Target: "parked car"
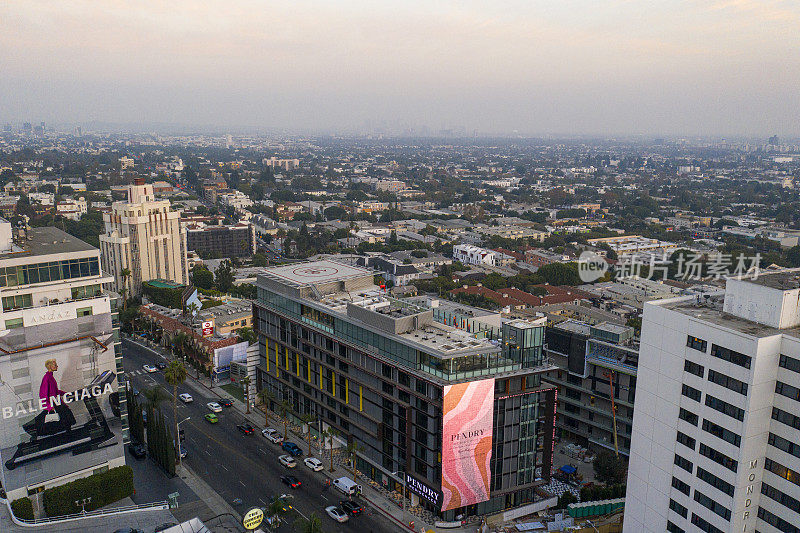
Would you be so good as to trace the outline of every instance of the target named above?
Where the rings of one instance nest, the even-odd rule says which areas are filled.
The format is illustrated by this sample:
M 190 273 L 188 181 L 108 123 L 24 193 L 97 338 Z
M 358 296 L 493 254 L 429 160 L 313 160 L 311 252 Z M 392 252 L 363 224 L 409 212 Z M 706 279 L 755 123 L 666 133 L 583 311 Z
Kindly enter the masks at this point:
M 221 399 L 216 403 L 219 403 L 222 407 L 229 408 L 233 406 L 233 402 L 229 399 L 225 398 L 226 399 Z
M 243 423 L 245 424 L 241 424 L 237 425 L 237 429 L 240 431 L 245 435 L 250 435 L 254 433 L 254 430 L 253 426 L 247 423 Z
M 288 468 L 294 468 L 298 465 L 297 464 L 295 460 L 292 456 L 288 455 L 281 455 L 278 459 L 281 464 Z
M 283 436 L 279 434 L 277 430 L 271 427 L 267 427 L 261 431 L 262 436 L 263 436 L 274 443 L 279 444 L 283 442 Z
M 363 508 L 355 502 L 347 500 L 343 500 L 339 502 L 340 507 L 350 516 L 358 516 L 363 512 Z
M 153 365 L 149 364 L 144 364 L 142 368 L 143 368 L 144 371 L 148 373 L 152 373 L 157 372 L 157 368 Z
M 165 362 L 160 361 L 155 364 L 155 365 L 158 370 L 165 370 L 167 366 Z
M 285 484 L 290 486 L 292 488 L 299 488 L 302 486 L 302 482 L 296 477 L 292 475 L 285 475 L 280 477 L 281 481 Z
M 182 402 L 187 403 L 191 403 L 193 402 L 193 398 L 190 394 L 186 393 L 179 394 L 179 398 Z
M 206 404 L 208 405 L 207 406 L 212 412 L 217 413 L 221 412 L 222 408 L 220 404 L 216 402 L 210 402 Z
M 283 450 L 289 453 L 293 456 L 298 457 L 303 455 L 301 450 L 298 445 L 292 442 L 284 442 L 282 445 Z
M 207 413 L 204 418 L 209 422 L 213 424 L 218 422 L 218 417 L 213 413 Z
M 329 506 L 325 508 L 326 513 L 333 519 L 341 523 L 348 521 L 349 517 L 340 507 L 336 506 Z
M 133 457 L 140 460 L 145 458 L 147 455 L 147 448 L 144 444 L 140 443 L 133 443 L 133 442 L 129 444 L 129 451 Z
M 324 469 L 324 465 L 319 459 L 312 457 L 306 457 L 303 462 L 310 469 L 316 472 Z

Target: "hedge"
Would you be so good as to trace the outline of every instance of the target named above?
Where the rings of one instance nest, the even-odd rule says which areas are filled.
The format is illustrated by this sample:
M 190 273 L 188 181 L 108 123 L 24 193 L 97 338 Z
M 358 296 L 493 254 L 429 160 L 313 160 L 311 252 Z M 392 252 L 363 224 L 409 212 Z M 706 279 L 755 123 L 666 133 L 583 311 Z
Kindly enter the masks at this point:
M 131 466 L 125 465 L 108 470 L 105 472 L 80 479 L 46 490 L 43 495 L 44 510 L 48 517 L 53 517 L 74 514 L 81 511 L 80 507 L 76 508 L 75 501 L 91 497 L 91 501 L 85 506 L 85 511 L 92 511 L 132 495 L 134 491 L 133 472 Z
M 580 489 L 580 499 L 582 502 L 589 501 L 593 501 L 625 497 L 626 491 L 626 484 L 616 484 L 618 485 L 602 486 L 595 485 L 593 486 L 585 486 Z
M 11 504 L 12 511 L 16 518 L 24 520 L 34 520 L 34 514 L 32 502 L 27 496 L 13 501 Z
M 181 309 L 182 301 L 181 299 L 183 291 L 186 287 L 182 286 L 174 288 L 162 287 L 155 286 L 147 282 L 142 282 L 142 292 L 148 297 L 151 302 L 164 307 L 175 309 Z

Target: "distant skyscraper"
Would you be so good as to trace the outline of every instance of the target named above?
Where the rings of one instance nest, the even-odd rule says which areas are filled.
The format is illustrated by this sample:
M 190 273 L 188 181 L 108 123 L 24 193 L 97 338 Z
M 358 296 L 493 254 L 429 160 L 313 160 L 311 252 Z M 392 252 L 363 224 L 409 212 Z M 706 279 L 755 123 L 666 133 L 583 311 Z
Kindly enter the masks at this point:
M 692 297 L 668 299 L 645 303 L 638 369 L 624 524 L 624 532 L 797 532 L 800 521 L 800 374 L 800 269 L 763 273 L 755 280 L 728 279 L 724 299 Z
M 101 250 L 105 267 L 115 276 L 114 288 L 120 292 L 124 287 L 129 295 L 140 295 L 142 282 L 155 279 L 163 279 L 183 284 L 188 283 L 188 273 L 186 257 L 186 231 L 180 226 L 180 212 L 171 211 L 169 200 L 155 200 L 153 186 L 145 183 L 143 178 L 138 178 L 129 186 L 127 201 L 114 202 L 111 213 L 104 213 L 105 234 L 100 236 Z M 131 274 L 127 277 L 122 275 L 123 269 L 128 269 Z
M 24 134 L 25 133 L 28 134 L 32 132 L 32 124 L 29 122 L 25 122 L 24 124 L 23 122 L 23 126 L 22 130 Z
M 768 143 L 770 145 L 776 146 L 779 145 L 779 137 L 776 135 L 774 135 L 769 138 Z

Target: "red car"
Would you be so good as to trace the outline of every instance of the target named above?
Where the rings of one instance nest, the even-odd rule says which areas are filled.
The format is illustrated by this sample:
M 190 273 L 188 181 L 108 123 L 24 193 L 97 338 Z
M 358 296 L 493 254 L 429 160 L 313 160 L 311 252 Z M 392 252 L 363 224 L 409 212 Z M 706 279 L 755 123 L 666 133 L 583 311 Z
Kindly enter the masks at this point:
M 281 481 L 285 484 L 290 486 L 292 488 L 299 488 L 303 485 L 300 480 L 294 476 L 290 475 L 285 475 L 280 477 Z

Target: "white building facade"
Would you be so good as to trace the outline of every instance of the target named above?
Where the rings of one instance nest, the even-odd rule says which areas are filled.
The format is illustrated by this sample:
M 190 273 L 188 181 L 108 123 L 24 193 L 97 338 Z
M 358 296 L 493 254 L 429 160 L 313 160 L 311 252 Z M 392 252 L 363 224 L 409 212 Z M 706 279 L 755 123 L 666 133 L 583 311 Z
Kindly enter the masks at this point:
M 101 251 L 105 267 L 114 277 L 114 289 L 119 292 L 124 289 L 128 296 L 140 294 L 142 282 L 154 279 L 163 279 L 183 284 L 188 284 L 186 232 L 180 225 L 180 212 L 172 211 L 168 200 L 155 200 L 153 187 L 138 178 L 129 188 L 127 201 L 115 202 L 110 213 L 104 213 L 105 234 L 100 236 Z M 124 269 L 129 269 L 130 276 L 122 276 Z
M 453 246 L 453 257 L 454 261 L 458 261 L 464 264 L 468 264 L 484 266 L 497 266 L 497 261 L 499 253 L 491 250 L 468 244 L 461 244 Z
M 800 532 L 800 327 L 800 270 L 762 273 L 756 280 L 728 279 L 724 296 L 674 298 L 647 303 L 644 310 L 627 487 L 624 532 L 773 532 Z

